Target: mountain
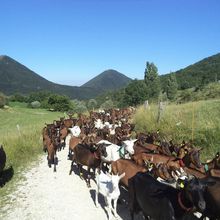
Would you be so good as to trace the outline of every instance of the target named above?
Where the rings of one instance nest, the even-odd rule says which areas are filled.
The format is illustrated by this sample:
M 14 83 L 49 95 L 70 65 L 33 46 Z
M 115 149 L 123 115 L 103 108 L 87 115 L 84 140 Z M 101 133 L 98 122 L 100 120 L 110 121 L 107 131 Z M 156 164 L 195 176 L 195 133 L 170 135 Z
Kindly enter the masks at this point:
M 217 54 L 209 57 L 208 57 L 185 68 L 177 71 L 173 73 L 176 77 L 178 83 L 179 89 L 184 89 L 189 88 L 196 87 L 220 80 L 220 53 Z M 162 75 L 160 76 L 162 84 L 162 88 L 164 86 L 169 74 L 165 74 L 167 75 Z
M 0 91 L 8 95 L 17 93 L 24 94 L 29 94 L 30 92 L 43 91 L 41 90 L 49 91 L 60 94 L 68 96 L 73 99 L 88 99 L 93 98 L 101 94 L 106 91 L 111 90 L 108 85 L 110 81 L 104 79 L 101 81 L 107 83 L 102 85 L 103 87 L 102 91 L 96 84 L 95 81 L 90 88 L 90 84 L 86 85 L 87 83 L 80 87 L 74 86 L 69 86 L 57 84 L 49 81 L 26 67 L 15 60 L 7 56 L 0 56 Z M 114 82 L 114 77 L 112 73 L 112 79 Z M 121 86 L 126 85 L 122 83 Z M 120 86 L 116 87 L 120 89 Z
M 127 85 L 131 80 L 131 79 L 115 70 L 110 69 L 103 72 L 89 81 L 80 87 L 96 88 L 100 90 L 101 91 L 112 90 L 116 90 L 121 88 Z

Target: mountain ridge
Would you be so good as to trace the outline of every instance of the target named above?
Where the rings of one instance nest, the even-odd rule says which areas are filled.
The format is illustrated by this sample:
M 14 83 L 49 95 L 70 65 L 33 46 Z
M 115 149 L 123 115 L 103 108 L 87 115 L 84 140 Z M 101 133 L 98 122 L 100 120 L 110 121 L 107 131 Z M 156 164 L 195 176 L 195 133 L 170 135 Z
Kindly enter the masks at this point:
M 88 85 L 80 86 L 71 86 L 54 83 L 48 80 L 31 70 L 29 68 L 10 57 L 6 55 L 0 55 L 0 90 L 7 95 L 11 95 L 15 93 L 20 93 L 26 95 L 31 92 L 35 92 L 43 90 L 52 92 L 68 96 L 73 99 L 88 99 L 93 98 L 107 91 L 121 88 L 121 84 L 117 87 L 111 87 L 104 86 L 101 90 L 99 86 L 95 86 L 89 87 Z M 118 80 L 119 75 L 113 74 Z
M 174 74 L 176 77 L 179 88 L 180 89 L 185 89 L 194 87 L 198 87 L 215 81 L 220 80 L 220 53 L 218 53 L 211 56 L 202 59 L 186 67 L 174 72 L 162 75 L 160 75 L 162 86 L 163 87 L 165 87 L 165 83 L 167 80 L 170 74 Z

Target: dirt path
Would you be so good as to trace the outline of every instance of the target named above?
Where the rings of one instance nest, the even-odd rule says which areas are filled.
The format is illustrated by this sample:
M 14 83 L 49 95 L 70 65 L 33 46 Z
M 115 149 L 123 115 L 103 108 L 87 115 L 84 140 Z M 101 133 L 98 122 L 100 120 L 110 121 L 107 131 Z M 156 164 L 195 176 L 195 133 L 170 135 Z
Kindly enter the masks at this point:
M 7 204 L 0 212 L 0 219 L 3 220 L 46 220 L 67 220 L 71 219 L 80 220 L 104 220 L 108 218 L 103 207 L 103 199 L 100 195 L 99 198 L 102 206 L 97 209 L 94 203 L 94 199 L 96 186 L 94 182 L 91 183 L 92 187 L 88 189 L 85 182 L 79 178 L 79 176 L 73 173 L 69 176 L 70 162 L 67 158 L 67 147 L 58 154 L 59 163 L 55 174 L 52 169 L 49 169 L 47 165 L 46 154 L 40 158 L 36 166 L 26 171 L 24 175 L 26 179 L 20 183 L 16 191 L 9 195 L 10 205 Z M 118 204 L 118 213 L 121 219 L 130 219 L 127 205 L 124 203 Z

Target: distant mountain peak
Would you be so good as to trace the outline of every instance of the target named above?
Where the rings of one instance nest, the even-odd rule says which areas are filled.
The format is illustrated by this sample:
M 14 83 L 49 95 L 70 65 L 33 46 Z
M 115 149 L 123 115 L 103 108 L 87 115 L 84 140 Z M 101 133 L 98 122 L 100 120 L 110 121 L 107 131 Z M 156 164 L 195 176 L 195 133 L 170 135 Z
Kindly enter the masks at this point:
M 104 71 L 97 76 L 90 80 L 86 83 L 81 86 L 82 87 L 95 88 L 100 90 L 101 91 L 106 91 L 119 89 L 126 86 L 131 80 L 130 78 L 121 73 L 117 71 L 112 69 L 109 69 Z

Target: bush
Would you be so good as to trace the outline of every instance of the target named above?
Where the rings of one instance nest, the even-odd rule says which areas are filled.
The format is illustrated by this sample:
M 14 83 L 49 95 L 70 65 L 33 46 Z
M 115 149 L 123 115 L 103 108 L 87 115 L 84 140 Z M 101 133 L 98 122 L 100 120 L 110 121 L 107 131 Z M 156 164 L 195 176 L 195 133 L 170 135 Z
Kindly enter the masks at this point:
M 15 102 L 27 102 L 28 97 L 27 99 L 27 97 L 22 95 L 18 93 L 17 93 L 13 95 L 9 98 L 10 101 Z
M 35 102 L 31 102 L 31 104 L 30 104 L 32 108 L 40 108 L 41 104 L 39 101 L 33 101 Z
M 108 100 L 104 102 L 100 107 L 103 109 L 110 109 L 114 107 L 114 104 L 112 100 Z
M 91 110 L 95 109 L 97 106 L 97 101 L 94 99 L 90 99 L 87 104 L 88 109 Z
M 43 101 L 48 100 L 48 99 L 52 94 L 49 92 L 45 91 L 41 91 L 39 92 L 34 92 L 30 94 L 27 100 L 27 102 L 32 103 L 30 102 L 38 101 L 42 103 Z
M 67 111 L 71 109 L 71 103 L 69 98 L 68 97 L 54 94 L 52 95 L 50 95 L 48 99 L 48 106 L 49 108 L 54 110 L 57 111 Z
M 80 113 L 88 111 L 87 110 L 86 105 L 81 102 L 74 108 L 76 109 L 74 109 L 76 113 Z

